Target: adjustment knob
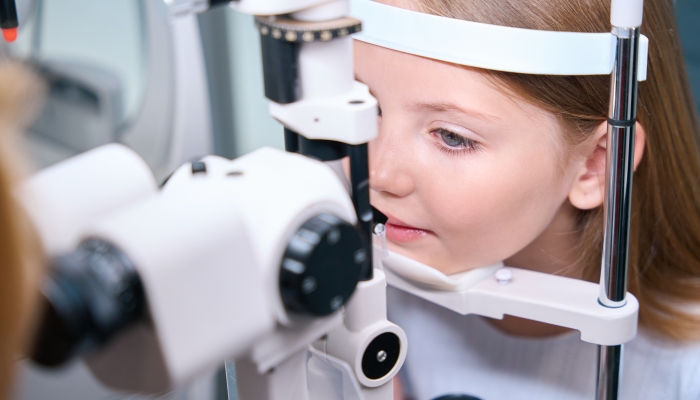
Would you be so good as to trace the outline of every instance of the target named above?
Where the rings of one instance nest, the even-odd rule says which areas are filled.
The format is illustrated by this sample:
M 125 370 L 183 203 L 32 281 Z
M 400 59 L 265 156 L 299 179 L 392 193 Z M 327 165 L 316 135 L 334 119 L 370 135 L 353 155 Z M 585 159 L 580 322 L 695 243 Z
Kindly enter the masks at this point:
M 399 360 L 401 348 L 401 339 L 395 334 L 391 332 L 385 332 L 374 338 L 368 345 L 363 353 L 362 364 L 362 370 L 365 376 L 372 380 L 377 380 L 382 378 L 391 372 Z
M 330 214 L 322 214 L 312 218 L 302 225 L 291 239 L 282 259 L 279 280 L 281 296 L 287 310 L 319 316 L 329 315 L 344 305 L 354 291 L 364 266 L 369 262 L 360 234 L 354 226 Z

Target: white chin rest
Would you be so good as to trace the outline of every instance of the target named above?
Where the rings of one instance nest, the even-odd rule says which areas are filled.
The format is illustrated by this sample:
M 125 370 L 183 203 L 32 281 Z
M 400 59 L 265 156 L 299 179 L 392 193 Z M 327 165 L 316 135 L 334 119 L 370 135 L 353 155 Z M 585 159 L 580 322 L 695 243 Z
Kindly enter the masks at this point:
M 585 33 L 544 31 L 492 25 L 437 16 L 386 5 L 370 0 L 350 0 L 352 16 L 362 21 L 362 31 L 353 36 L 357 40 L 406 53 L 457 64 L 492 70 L 527 74 L 550 75 L 609 75 L 613 68 L 617 39 L 612 33 Z M 637 78 L 641 81 L 646 79 L 648 48 L 648 39 L 641 35 Z

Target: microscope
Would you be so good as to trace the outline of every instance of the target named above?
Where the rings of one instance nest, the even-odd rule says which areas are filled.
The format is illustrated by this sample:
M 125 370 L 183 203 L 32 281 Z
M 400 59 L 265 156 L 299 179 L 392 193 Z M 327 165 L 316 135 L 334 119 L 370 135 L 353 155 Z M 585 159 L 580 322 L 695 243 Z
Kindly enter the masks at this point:
M 361 21 L 348 17 L 348 1 L 240 1 L 231 4 L 236 10 L 255 15 L 261 38 L 266 95 L 270 101 L 270 114 L 284 124 L 286 152 L 264 148 L 232 161 L 212 156 L 179 167 L 160 188 L 144 162 L 121 144 L 105 145 L 42 171 L 22 186 L 18 194 L 36 226 L 54 268 L 42 288 L 46 306 L 32 358 L 43 365 L 59 365 L 80 354 L 98 379 L 110 387 L 133 392 L 159 393 L 187 381 L 227 359 L 235 360 L 240 399 L 393 399 L 392 377 L 399 371 L 406 354 L 406 336 L 400 328 L 386 319 L 386 277 L 373 256 L 373 212 L 370 206 L 367 142 L 376 136 L 377 104 L 366 86 L 353 80 L 351 34 L 361 30 Z M 218 3 L 165 1 L 172 17 L 205 9 Z M 347 156 L 350 160 L 349 183 L 338 161 Z

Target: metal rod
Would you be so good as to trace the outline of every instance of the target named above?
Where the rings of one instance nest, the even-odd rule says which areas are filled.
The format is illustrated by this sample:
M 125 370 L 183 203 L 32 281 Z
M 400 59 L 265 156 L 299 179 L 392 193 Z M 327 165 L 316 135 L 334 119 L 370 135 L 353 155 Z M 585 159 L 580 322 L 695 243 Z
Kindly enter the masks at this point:
M 626 305 L 628 257 L 629 253 L 629 236 L 632 196 L 635 131 L 638 90 L 637 70 L 640 32 L 639 28 L 621 28 L 615 27 L 612 32 L 617 38 L 617 51 L 614 69 L 611 79 L 611 92 L 608 122 L 606 180 L 604 213 L 605 223 L 599 303 L 604 306 L 614 308 Z M 622 346 L 598 346 L 598 367 L 597 400 L 614 400 L 618 398 L 619 383 L 622 361 Z
M 300 145 L 299 144 L 299 134 L 285 127 L 284 129 L 285 151 L 293 153 L 298 153 Z
M 597 378 L 597 399 L 617 399 L 619 391 L 619 380 L 621 369 L 623 346 L 619 345 L 617 346 L 598 346 L 598 362 L 599 366 Z
M 373 267 L 371 262 L 373 249 L 372 239 L 373 229 L 373 211 L 370 204 L 369 175 L 369 164 L 368 145 L 366 143 L 358 145 L 348 145 L 348 155 L 350 159 L 350 173 L 352 192 L 352 199 L 354 204 L 361 229 L 365 233 L 366 243 L 365 242 L 367 256 L 370 261 L 366 266 L 361 275 L 361 280 L 366 281 L 371 280 L 373 276 Z

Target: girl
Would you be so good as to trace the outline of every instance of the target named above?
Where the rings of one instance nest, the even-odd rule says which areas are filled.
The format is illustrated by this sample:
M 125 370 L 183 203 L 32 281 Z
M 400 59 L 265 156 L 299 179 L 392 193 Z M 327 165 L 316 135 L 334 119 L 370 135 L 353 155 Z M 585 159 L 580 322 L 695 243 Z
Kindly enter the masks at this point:
M 379 136 L 370 146 L 372 205 L 388 216 L 387 233 L 391 249 L 450 274 L 504 261 L 506 265 L 599 282 L 602 243 L 609 76 L 551 76 L 516 74 L 476 69 L 414 56 L 356 41 L 356 74 L 379 100 Z M 699 129 L 676 32 L 671 0 L 646 0 L 642 32 L 650 39 L 648 81 L 641 82 L 634 159 L 635 170 L 628 290 L 640 300 L 640 333 L 625 349 L 621 399 L 698 399 L 700 389 L 700 316 L 694 307 L 700 300 L 700 186 Z M 578 335 L 560 327 L 508 317 L 498 321 L 460 315 L 394 289 L 389 294 L 389 316 L 406 330 L 410 344 L 401 382 L 405 397 L 423 400 L 457 392 L 485 399 L 591 399 L 595 396 L 596 346 L 579 341 Z M 382 0 L 388 5 L 441 16 L 504 26 L 551 31 L 610 32 L 610 0 Z

